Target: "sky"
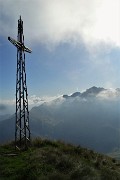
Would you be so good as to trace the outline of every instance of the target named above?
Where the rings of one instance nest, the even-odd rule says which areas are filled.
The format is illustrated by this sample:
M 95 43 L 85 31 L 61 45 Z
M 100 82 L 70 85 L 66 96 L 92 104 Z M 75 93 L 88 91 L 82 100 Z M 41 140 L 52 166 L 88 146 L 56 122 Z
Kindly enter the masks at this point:
M 116 88 L 120 87 L 120 11 L 120 0 L 43 0 L 0 0 L 0 114 L 9 113 L 15 111 L 15 94 L 16 72 L 16 57 L 17 51 L 15 47 L 7 40 L 8 36 L 12 37 L 16 40 L 17 36 L 17 25 L 20 14 L 24 24 L 25 45 L 32 49 L 32 54 L 26 54 L 26 62 L 27 84 L 30 106 L 36 105 L 36 102 L 41 102 L 44 100 L 51 100 L 63 94 L 69 94 L 78 91 L 82 91 L 93 86 L 108 88 Z

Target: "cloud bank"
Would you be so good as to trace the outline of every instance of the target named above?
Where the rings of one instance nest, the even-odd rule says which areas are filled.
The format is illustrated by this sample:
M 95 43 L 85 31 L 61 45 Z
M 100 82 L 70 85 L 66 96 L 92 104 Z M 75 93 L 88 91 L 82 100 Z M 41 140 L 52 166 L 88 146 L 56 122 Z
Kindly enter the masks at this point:
M 30 47 L 34 51 L 33 56 L 36 55 L 40 60 L 40 54 L 42 60 L 40 66 L 47 67 L 50 73 L 53 73 L 53 69 L 61 68 L 61 72 L 59 75 L 63 85 L 63 81 L 70 82 L 72 85 L 71 86 L 79 87 L 80 86 L 84 89 L 90 86 L 96 85 L 97 86 L 103 86 L 107 88 L 114 87 L 112 88 L 119 87 L 120 82 L 118 77 L 120 77 L 119 69 L 120 65 L 119 56 L 120 58 L 120 1 L 118 0 L 49 0 L 0 0 L 0 5 L 1 9 L 0 16 L 0 38 L 5 36 L 5 42 L 8 36 L 13 36 L 11 37 L 16 38 L 17 34 L 17 21 L 20 15 L 21 15 L 24 22 L 24 28 L 25 40 L 26 46 Z M 48 47 L 50 50 L 58 45 L 54 54 L 53 50 L 50 55 L 48 51 L 44 51 L 44 47 Z M 39 99 L 34 101 L 37 103 Z M 61 78 L 61 73 L 64 77 Z M 38 46 L 42 44 L 44 46 L 40 46 Z M 61 51 L 57 50 L 61 48 Z M 46 52 L 42 54 L 42 51 Z M 40 52 L 41 47 L 43 48 Z M 45 78 L 47 76 L 44 74 Z M 37 60 L 37 57 L 34 58 Z M 36 48 L 37 46 L 39 50 Z M 82 81 L 84 78 L 84 82 Z M 46 63 L 47 65 L 43 64 Z
M 95 44 L 100 42 L 111 43 L 120 46 L 120 25 L 119 21 L 120 13 L 120 1 L 118 0 L 59 0 L 30 0 L 32 1 L 26 0 L 17 1 L 15 0 L 1 0 L 0 3 L 1 10 L 0 17 L 0 36 L 6 36 L 11 35 L 16 37 L 15 32 L 17 35 L 17 21 L 21 13 L 24 23 L 24 30 L 26 39 L 29 43 L 33 44 L 37 42 L 45 44 L 48 46 L 52 45 L 56 45 L 62 42 L 70 42 L 79 44 L 81 37 L 85 43 Z

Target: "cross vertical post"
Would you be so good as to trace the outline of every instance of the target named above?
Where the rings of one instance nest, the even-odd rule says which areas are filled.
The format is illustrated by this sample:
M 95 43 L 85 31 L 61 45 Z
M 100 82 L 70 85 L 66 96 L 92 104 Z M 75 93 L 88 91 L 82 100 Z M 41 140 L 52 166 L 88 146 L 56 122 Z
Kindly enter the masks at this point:
M 20 15 L 20 19 L 18 21 L 18 32 L 17 41 L 10 37 L 8 37 L 8 39 L 11 43 L 17 47 L 17 63 L 16 82 L 16 111 L 15 130 L 15 148 L 20 150 L 29 148 L 30 142 L 30 133 L 29 120 L 28 101 L 28 97 L 26 81 L 25 61 L 25 52 L 31 53 L 32 51 L 24 45 L 23 25 L 23 22 Z

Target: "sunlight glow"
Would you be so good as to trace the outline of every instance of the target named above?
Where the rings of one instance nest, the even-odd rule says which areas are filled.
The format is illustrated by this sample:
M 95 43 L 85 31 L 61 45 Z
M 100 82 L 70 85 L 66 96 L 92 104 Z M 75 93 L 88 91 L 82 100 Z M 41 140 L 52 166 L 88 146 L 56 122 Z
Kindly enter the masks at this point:
M 93 25 L 93 26 L 89 27 L 91 28 L 86 30 L 88 31 L 85 31 L 86 39 L 95 40 L 96 42 L 99 41 L 104 41 L 108 43 L 112 43 L 116 45 L 120 46 L 120 1 L 118 0 L 112 1 L 114 0 L 104 0 L 106 1 L 101 1 L 101 2 L 100 6 L 96 9 L 95 16 L 95 21 Z

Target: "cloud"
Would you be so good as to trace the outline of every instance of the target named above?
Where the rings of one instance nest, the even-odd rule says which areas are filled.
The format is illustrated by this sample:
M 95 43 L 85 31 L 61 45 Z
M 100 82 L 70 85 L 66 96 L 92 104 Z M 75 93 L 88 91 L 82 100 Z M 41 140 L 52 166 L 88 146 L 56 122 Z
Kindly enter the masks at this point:
M 120 46 L 120 25 L 119 21 L 120 17 L 120 0 L 52 0 L 19 0 L 21 1 L 13 0 L 0 0 L 0 5 L 1 9 L 0 16 L 0 36 L 11 36 L 16 39 L 17 33 L 17 21 L 20 14 L 24 22 L 24 26 L 25 42 L 32 50 L 34 46 L 42 47 L 37 45 L 40 44 L 45 45 L 47 48 L 51 49 L 57 46 L 64 51 L 59 52 L 56 47 L 56 56 L 50 56 L 53 58 L 48 58 L 48 56 L 45 56 L 40 59 L 46 59 L 40 61 L 41 64 L 46 63 L 47 65 L 48 70 L 57 69 L 59 64 L 58 61 L 61 62 L 61 66 L 63 69 L 61 76 L 64 76 L 63 82 L 68 80 L 72 85 L 70 85 L 76 87 L 87 88 L 93 85 L 98 85 L 108 87 L 112 82 L 112 87 L 118 87 L 119 81 L 119 72 L 117 75 L 119 64 L 118 57 L 116 60 L 116 53 L 112 56 L 111 52 L 115 51 L 116 46 Z M 33 103 L 37 103 L 41 102 L 41 98 L 35 98 Z M 61 46 L 68 45 L 66 49 Z M 72 44 L 73 50 L 68 44 Z M 70 52 L 66 51 L 69 46 Z M 78 51 L 74 51 L 77 49 L 78 47 Z M 50 63 L 50 69 L 48 66 Z M 74 57 L 75 53 L 77 56 Z M 32 55 L 39 53 L 38 52 Z
M 119 0 L 76 0 L 30 0 L 32 1 L 26 0 L 17 1 L 15 0 L 0 0 L 0 5 L 1 9 L 0 22 L 1 31 L 0 29 L 0 35 L 11 36 L 16 36 L 17 32 L 16 28 L 18 19 L 20 14 L 21 14 L 24 21 L 24 26 L 26 41 L 32 44 L 39 42 L 45 44 L 50 47 L 51 46 L 57 45 L 62 42 L 66 42 L 75 43 L 79 44 L 81 38 L 90 46 L 94 44 L 98 43 L 102 41 L 112 43 L 116 45 L 120 45 L 120 30 L 119 21 L 120 13 L 119 15 L 120 9 L 120 4 Z
M 46 96 L 40 97 L 36 95 L 31 95 L 28 100 L 29 110 L 30 111 L 32 107 L 41 105 L 42 104 L 45 102 L 50 103 L 54 100 L 61 97 L 61 95 L 51 96 Z M 15 99 L 5 99 L 7 100 L 2 100 L 0 103 L 0 114 L 11 114 L 15 113 L 15 109 L 16 105 Z
M 30 106 L 31 105 L 35 104 L 39 104 L 43 103 L 44 100 L 39 97 L 35 95 L 31 95 L 33 96 L 30 96 L 29 101 Z
M 32 95 L 31 97 L 30 95 L 29 101 L 29 105 L 32 107 L 38 105 L 36 106 L 40 105 L 45 102 L 50 102 L 60 97 L 61 97 L 61 95 L 53 96 L 43 96 L 42 98 L 36 95 Z
M 116 89 L 110 88 L 111 89 L 107 89 L 105 90 L 100 92 L 97 96 L 99 98 L 112 100 L 115 99 L 113 100 L 118 100 L 118 102 L 120 98 L 120 89 Z M 119 99 L 118 99 L 118 98 L 119 98 Z

